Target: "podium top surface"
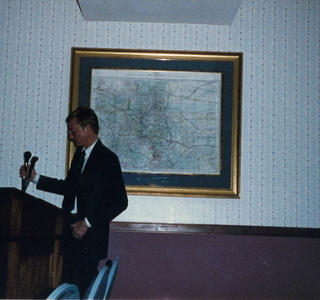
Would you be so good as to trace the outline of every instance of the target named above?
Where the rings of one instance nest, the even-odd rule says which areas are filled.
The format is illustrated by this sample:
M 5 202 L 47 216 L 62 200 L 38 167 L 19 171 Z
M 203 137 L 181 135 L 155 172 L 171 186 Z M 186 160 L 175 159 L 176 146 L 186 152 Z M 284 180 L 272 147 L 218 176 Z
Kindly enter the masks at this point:
M 0 189 L 0 201 L 3 201 L 10 198 L 10 199 L 15 198 L 19 199 L 24 203 L 28 205 L 36 206 L 41 207 L 44 209 L 48 209 L 57 214 L 61 216 L 65 216 L 65 212 L 60 208 L 42 199 L 33 196 L 16 188 L 7 187 L 3 187 L 1 188 Z

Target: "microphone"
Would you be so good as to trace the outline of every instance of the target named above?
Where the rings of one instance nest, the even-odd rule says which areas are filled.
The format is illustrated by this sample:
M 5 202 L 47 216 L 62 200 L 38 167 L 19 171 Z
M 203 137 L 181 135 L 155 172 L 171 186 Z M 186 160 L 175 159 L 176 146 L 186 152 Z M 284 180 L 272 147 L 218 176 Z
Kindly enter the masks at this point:
M 38 157 L 34 156 L 33 156 L 31 160 L 29 170 L 27 176 L 27 178 L 26 178 L 29 184 L 29 182 L 30 178 L 36 162 L 38 161 Z
M 27 151 L 25 152 L 24 153 L 24 163 L 26 169 L 26 165 L 27 166 L 32 155 L 31 152 Z M 22 190 L 25 191 L 25 186 L 26 178 L 22 178 Z
M 25 180 L 24 183 L 23 189 L 21 189 L 25 192 L 29 184 L 31 175 L 34 168 L 35 164 L 38 160 L 38 157 L 35 156 L 31 158 L 30 166 Z

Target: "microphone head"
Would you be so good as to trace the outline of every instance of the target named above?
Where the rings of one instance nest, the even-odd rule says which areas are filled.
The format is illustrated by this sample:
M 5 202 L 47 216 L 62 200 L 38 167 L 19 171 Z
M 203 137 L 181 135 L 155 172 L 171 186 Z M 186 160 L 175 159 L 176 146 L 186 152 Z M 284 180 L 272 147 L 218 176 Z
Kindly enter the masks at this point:
M 24 153 L 24 159 L 27 164 L 32 155 L 31 152 L 27 151 Z

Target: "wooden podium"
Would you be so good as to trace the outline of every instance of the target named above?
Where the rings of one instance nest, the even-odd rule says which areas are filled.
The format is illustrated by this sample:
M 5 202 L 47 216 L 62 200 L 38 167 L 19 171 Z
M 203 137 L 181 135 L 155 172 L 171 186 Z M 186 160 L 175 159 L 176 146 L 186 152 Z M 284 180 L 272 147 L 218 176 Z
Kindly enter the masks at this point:
M 60 284 L 62 265 L 61 233 L 64 215 L 63 211 L 57 207 L 14 188 L 0 188 L 0 236 L 1 240 L 0 247 L 0 298 L 5 299 L 31 299 L 40 298 L 42 293 L 46 299 L 45 291 L 56 287 Z

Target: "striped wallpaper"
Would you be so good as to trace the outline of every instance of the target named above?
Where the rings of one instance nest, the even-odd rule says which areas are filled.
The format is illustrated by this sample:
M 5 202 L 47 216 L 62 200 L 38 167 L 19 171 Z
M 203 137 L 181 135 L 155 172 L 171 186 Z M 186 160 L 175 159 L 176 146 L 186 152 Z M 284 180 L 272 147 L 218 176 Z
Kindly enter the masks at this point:
M 87 47 L 143 49 L 244 52 L 242 111 L 241 199 L 216 199 L 142 196 L 131 196 L 128 210 L 117 219 L 123 221 L 206 224 L 251 225 L 319 228 L 320 217 L 320 155 L 319 48 L 320 1 L 283 1 L 243 0 L 231 26 L 176 24 L 89 22 L 84 21 L 76 1 L 72 0 L 2 0 L 0 6 L 0 100 L 0 186 L 20 188 L 19 167 L 23 162 L 23 152 L 27 150 L 40 157 L 36 166 L 37 172 L 63 179 L 65 173 L 66 137 L 64 120 L 68 111 L 70 64 L 71 47 Z M 38 191 L 31 184 L 28 189 L 29 193 L 60 206 L 62 197 Z

